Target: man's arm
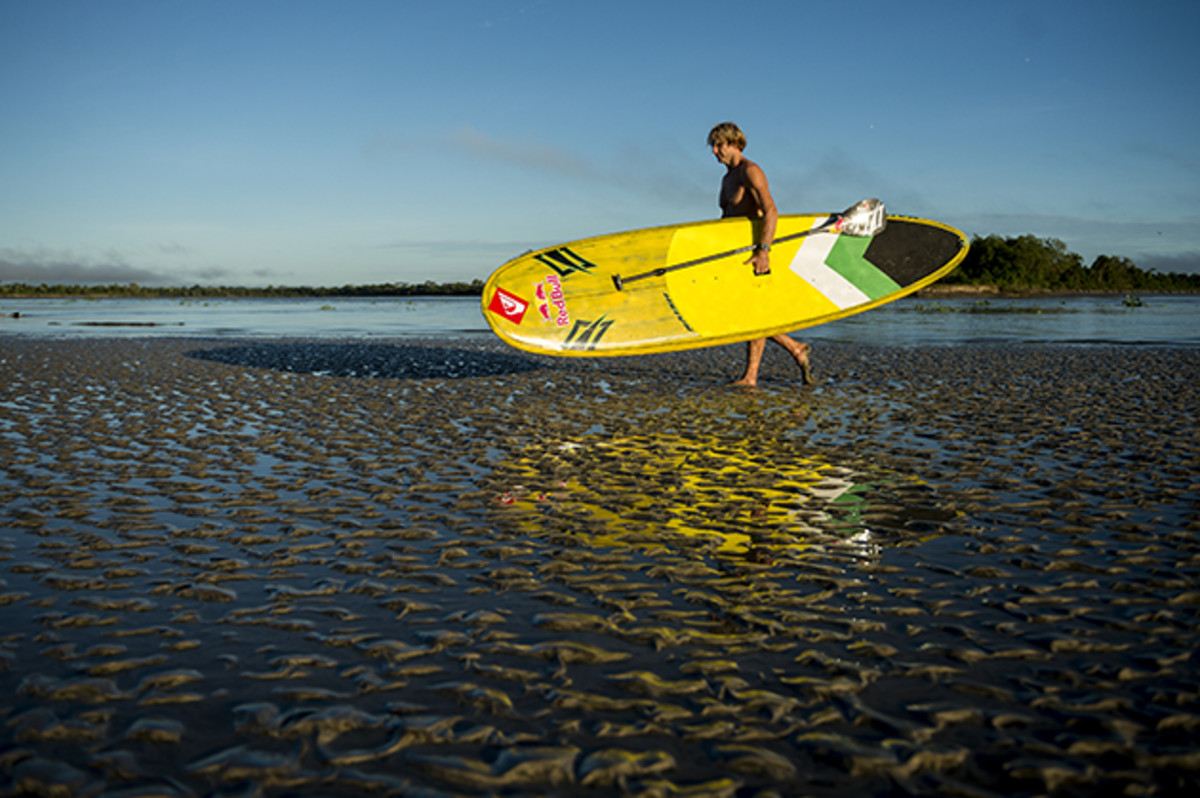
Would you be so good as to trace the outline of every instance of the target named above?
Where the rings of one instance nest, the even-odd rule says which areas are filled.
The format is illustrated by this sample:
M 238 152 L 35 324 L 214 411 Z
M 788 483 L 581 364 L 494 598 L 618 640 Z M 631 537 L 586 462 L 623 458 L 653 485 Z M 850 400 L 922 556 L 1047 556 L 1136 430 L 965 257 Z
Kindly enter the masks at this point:
M 770 258 L 769 247 L 774 239 L 778 215 L 777 209 L 770 192 L 767 179 L 762 169 L 756 164 L 750 163 L 745 173 L 747 188 L 751 193 L 761 213 L 761 231 L 760 240 L 755 243 L 758 247 L 746 264 L 753 263 L 755 275 L 764 275 L 770 272 Z

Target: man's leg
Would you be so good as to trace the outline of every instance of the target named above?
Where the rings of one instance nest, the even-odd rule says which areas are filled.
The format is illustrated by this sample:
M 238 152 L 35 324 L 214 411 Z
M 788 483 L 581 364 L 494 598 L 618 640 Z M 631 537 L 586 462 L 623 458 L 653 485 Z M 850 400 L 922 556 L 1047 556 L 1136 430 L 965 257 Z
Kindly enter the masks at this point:
M 747 345 L 747 360 L 745 372 L 742 378 L 732 384 L 753 387 L 757 385 L 757 377 L 765 348 L 766 338 L 749 341 Z
M 784 348 L 792 355 L 801 371 L 804 384 L 810 385 L 815 384 L 816 380 L 813 375 L 809 358 L 810 346 L 805 343 L 798 342 L 786 334 L 780 334 L 772 337 L 773 341 Z

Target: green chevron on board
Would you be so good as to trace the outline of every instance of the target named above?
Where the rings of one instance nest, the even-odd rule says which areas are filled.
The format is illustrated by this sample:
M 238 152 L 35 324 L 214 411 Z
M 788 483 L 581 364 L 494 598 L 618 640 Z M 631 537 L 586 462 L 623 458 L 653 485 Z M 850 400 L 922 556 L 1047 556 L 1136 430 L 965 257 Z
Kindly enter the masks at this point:
M 850 282 L 873 300 L 899 290 L 901 286 L 876 267 L 864 259 L 864 253 L 871 242 L 870 238 L 847 236 L 840 236 L 825 261 L 826 265 Z

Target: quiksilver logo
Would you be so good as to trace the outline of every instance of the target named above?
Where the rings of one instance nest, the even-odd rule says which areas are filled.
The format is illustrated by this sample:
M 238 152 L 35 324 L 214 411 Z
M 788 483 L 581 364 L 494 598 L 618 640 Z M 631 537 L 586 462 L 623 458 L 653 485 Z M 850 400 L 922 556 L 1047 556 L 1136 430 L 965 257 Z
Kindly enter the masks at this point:
M 520 324 L 529 306 L 529 303 L 501 288 L 497 288 L 489 305 L 490 311 L 516 324 Z

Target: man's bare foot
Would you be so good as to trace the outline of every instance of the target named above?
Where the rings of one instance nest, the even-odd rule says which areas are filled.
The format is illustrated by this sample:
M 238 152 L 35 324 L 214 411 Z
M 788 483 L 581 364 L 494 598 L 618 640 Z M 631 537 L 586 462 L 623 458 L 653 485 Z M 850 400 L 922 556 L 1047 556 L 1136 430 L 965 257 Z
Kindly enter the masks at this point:
M 745 377 L 729 384 L 734 387 L 747 387 L 752 388 L 756 387 L 756 381 Z
M 811 349 L 810 345 L 802 342 L 799 346 L 799 351 L 794 354 L 797 364 L 801 370 L 802 376 L 802 380 L 805 385 L 815 385 L 817 381 L 813 373 L 809 357 Z

